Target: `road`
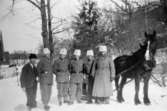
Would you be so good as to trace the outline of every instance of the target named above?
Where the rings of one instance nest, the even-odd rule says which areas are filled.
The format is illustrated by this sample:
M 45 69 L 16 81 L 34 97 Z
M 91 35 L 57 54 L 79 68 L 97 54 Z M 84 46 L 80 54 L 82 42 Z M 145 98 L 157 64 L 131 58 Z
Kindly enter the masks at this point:
M 50 111 L 167 111 L 167 88 L 162 88 L 160 87 L 156 84 L 151 81 L 150 80 L 149 94 L 151 102 L 152 102 L 151 105 L 147 106 L 146 107 L 143 103 L 143 101 L 141 105 L 136 106 L 133 101 L 134 95 L 134 81 L 133 81 L 125 86 L 124 94 L 125 102 L 121 104 L 116 102 L 116 92 L 110 99 L 110 104 L 106 105 L 101 105 L 91 104 L 89 105 L 85 103 L 81 104 L 75 104 L 71 106 L 65 105 L 61 106 L 61 107 L 57 105 L 57 96 L 56 98 L 57 92 L 56 87 L 56 83 L 54 83 L 52 94 L 52 97 L 50 103 L 51 108 Z M 23 91 L 17 83 L 17 79 L 15 78 L 10 78 L 8 79 L 0 80 L 0 111 L 26 111 L 26 105 L 25 107 L 26 100 L 25 95 Z M 43 111 L 43 110 L 40 97 L 40 92 L 38 87 L 37 98 L 38 106 L 35 110 L 34 108 L 33 111 Z M 142 90 L 142 88 L 143 84 L 141 82 L 140 98 L 142 102 L 143 95 Z

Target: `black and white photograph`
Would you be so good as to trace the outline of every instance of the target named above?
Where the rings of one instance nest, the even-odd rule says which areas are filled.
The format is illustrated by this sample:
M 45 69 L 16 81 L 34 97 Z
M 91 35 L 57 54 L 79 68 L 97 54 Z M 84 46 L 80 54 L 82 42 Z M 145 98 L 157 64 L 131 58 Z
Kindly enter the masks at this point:
M 0 111 L 166 111 L 167 109 L 167 0 L 0 0 Z

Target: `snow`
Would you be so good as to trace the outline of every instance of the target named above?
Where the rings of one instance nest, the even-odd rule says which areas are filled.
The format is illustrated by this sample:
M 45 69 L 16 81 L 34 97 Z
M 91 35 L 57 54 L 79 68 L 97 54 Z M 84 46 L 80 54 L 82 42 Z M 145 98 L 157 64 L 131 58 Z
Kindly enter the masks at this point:
M 134 104 L 134 81 L 131 82 L 125 86 L 124 91 L 124 96 L 125 102 L 121 104 L 116 102 L 116 92 L 114 92 L 114 94 L 110 99 L 110 104 L 106 105 L 86 104 L 87 103 L 78 104 L 70 105 L 72 106 L 66 105 L 58 106 L 57 103 L 57 93 L 56 84 L 55 82 L 53 88 L 52 93 L 52 97 L 50 103 L 51 108 L 50 111 L 166 111 L 167 109 L 167 88 L 164 88 L 160 87 L 156 84 L 151 81 L 150 80 L 149 94 L 151 102 L 152 102 L 151 105 L 147 106 L 143 104 L 142 100 L 143 96 L 142 90 L 143 85 L 141 82 L 140 99 L 142 103 L 142 104 L 137 106 L 135 105 Z M 26 99 L 25 95 L 23 91 L 20 87 L 17 82 L 17 78 L 15 77 L 16 78 L 11 78 L 0 80 L 0 111 L 26 111 L 26 105 L 25 107 Z M 31 111 L 44 111 L 42 106 L 40 96 L 40 91 L 38 86 L 37 98 L 38 105 L 39 106 Z

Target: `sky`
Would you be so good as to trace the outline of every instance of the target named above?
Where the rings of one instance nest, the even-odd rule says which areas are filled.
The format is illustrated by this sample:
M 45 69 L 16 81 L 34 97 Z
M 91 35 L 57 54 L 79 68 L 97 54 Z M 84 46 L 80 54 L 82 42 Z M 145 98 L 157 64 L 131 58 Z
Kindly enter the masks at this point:
M 39 46 L 41 43 L 42 45 L 41 29 L 41 25 L 39 17 L 40 17 L 39 11 L 30 4 L 31 3 L 25 2 L 27 0 L 17 0 L 17 2 L 14 8 L 14 12 L 9 14 L 6 13 L 8 13 L 10 8 L 9 8 L 11 4 L 11 0 L 0 0 L 0 30 L 2 30 L 3 34 L 4 47 L 5 51 L 13 52 L 16 51 L 20 50 L 25 51 L 23 50 L 30 52 L 35 52 Z M 79 0 L 57 0 L 56 8 L 54 8 L 52 12 L 54 15 L 55 16 L 59 18 L 65 18 L 70 24 L 70 21 L 73 15 L 75 15 L 78 11 L 79 4 Z M 111 5 L 109 1 L 110 0 L 94 0 L 97 1 L 99 6 L 102 7 L 110 6 Z M 62 34 L 58 36 L 68 36 L 68 34 Z

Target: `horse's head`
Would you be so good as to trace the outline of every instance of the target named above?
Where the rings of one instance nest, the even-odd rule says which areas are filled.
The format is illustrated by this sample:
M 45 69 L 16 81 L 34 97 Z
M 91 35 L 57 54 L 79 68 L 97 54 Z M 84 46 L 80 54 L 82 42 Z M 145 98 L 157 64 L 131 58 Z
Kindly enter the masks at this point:
M 145 32 L 145 35 L 147 47 L 145 54 L 145 60 L 149 61 L 150 60 L 154 59 L 155 51 L 156 53 L 156 31 L 153 31 L 153 33 L 149 33 Z

